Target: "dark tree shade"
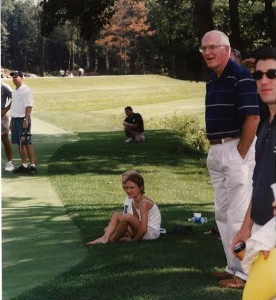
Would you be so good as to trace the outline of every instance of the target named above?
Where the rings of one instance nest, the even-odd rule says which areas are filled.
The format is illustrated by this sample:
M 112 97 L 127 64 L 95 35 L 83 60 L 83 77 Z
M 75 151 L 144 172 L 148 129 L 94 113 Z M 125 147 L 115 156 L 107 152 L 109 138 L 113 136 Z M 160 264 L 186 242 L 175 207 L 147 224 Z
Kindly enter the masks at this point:
M 41 5 L 42 9 L 41 22 L 42 20 L 41 32 L 43 36 L 48 36 L 52 32 L 55 27 L 60 25 L 64 25 L 67 20 L 75 20 L 80 29 L 80 33 L 82 37 L 88 38 L 93 34 L 107 22 L 109 16 L 105 13 L 105 9 L 110 5 L 112 5 L 114 1 L 112 0 L 67 0 L 59 1 L 61 0 L 42 0 Z
M 209 31 L 214 29 L 214 26 L 212 12 L 212 4 L 213 0 L 203 0 L 205 1 L 199 0 L 194 0 L 193 2 L 194 6 L 194 10 L 195 22 L 198 29 L 199 37 L 201 39 L 205 33 Z
M 275 33 L 276 21 L 275 19 L 276 15 L 276 9 L 275 5 L 273 8 L 273 1 L 271 0 L 265 0 L 265 10 L 264 15 L 266 22 L 266 29 L 268 34 L 271 38 L 273 48 L 274 46 L 275 48 L 275 39 L 276 31 Z
M 230 18 L 230 22 L 231 34 L 230 38 L 231 46 L 238 49 L 242 49 L 242 43 L 240 33 L 240 22 L 238 4 L 239 6 L 239 0 L 229 0 Z

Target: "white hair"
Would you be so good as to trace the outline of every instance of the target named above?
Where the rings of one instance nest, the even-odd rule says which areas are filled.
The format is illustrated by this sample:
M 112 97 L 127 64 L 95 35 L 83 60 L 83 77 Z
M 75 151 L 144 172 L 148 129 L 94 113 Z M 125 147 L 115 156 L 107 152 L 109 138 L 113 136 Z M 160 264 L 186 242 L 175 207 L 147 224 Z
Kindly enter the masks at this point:
M 211 35 L 218 37 L 219 37 L 220 43 L 223 45 L 229 46 L 229 55 L 231 52 L 231 48 L 229 38 L 224 32 L 217 30 L 211 30 L 213 31 L 209 31 L 203 36 L 202 41 L 208 36 Z

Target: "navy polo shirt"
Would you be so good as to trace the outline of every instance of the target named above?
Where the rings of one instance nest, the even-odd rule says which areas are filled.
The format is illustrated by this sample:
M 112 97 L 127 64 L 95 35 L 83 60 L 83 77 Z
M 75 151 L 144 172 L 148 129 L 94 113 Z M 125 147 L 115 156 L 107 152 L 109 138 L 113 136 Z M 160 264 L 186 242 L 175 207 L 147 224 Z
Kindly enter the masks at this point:
M 263 225 L 270 220 L 273 216 L 273 212 L 272 203 L 274 200 L 274 196 L 270 185 L 276 182 L 275 175 L 275 156 L 276 152 L 275 143 L 275 116 L 273 122 L 270 124 L 268 119 L 264 121 L 260 128 L 256 144 L 256 165 L 254 170 L 253 179 L 252 207 L 251 213 L 251 217 L 254 222 L 260 225 Z
M 237 137 L 241 136 L 242 129 L 245 115 L 259 115 L 259 110 L 258 97 L 256 88 L 256 84 L 247 68 L 229 59 L 229 60 L 222 74 L 218 78 L 216 73 L 212 72 L 207 82 L 206 87 L 205 110 L 205 115 L 207 138 L 210 140 L 220 139 L 228 137 Z

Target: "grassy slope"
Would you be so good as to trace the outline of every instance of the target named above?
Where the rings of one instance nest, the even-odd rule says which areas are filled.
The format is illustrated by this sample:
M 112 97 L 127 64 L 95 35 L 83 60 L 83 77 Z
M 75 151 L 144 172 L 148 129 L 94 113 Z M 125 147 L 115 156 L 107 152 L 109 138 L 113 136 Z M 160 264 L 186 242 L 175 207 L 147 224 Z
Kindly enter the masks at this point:
M 183 148 L 182 141 L 172 132 L 157 130 L 147 132 L 147 142 L 141 145 L 127 144 L 123 143 L 124 136 L 120 129 L 124 106 L 131 105 L 139 112 L 145 113 L 145 119 L 156 115 L 156 110 L 160 109 L 159 114 L 168 112 L 167 108 L 177 100 L 182 100 L 180 105 L 175 108 L 178 113 L 203 112 L 202 106 L 204 90 L 204 84 L 189 83 L 158 76 L 128 76 L 126 77 L 108 77 L 40 79 L 27 82 L 34 90 L 36 101 L 36 116 L 64 128 L 78 132 L 79 141 L 62 147 L 52 158 L 49 165 L 49 175 L 68 212 L 80 229 L 84 242 L 99 236 L 115 210 L 120 210 L 124 196 L 120 186 L 120 176 L 123 171 L 134 168 L 141 172 L 145 178 L 147 195 L 157 202 L 161 210 L 163 227 L 170 231 L 174 224 L 188 225 L 187 219 L 196 211 L 202 212 L 211 221 L 206 225 L 193 225 L 194 232 L 191 236 L 168 234 L 157 241 L 130 244 L 98 245 L 89 249 L 89 255 L 86 260 L 71 270 L 45 285 L 32 290 L 16 299 L 43 299 L 47 300 L 64 299 L 206 299 L 240 299 L 242 292 L 225 289 L 219 289 L 215 280 L 210 277 L 209 272 L 214 269 L 223 267 L 225 263 L 221 243 L 214 236 L 206 236 L 202 233 L 209 228 L 214 220 L 212 194 L 212 190 L 205 164 L 205 157 Z M 197 102 L 201 108 L 192 106 Z M 107 120 L 114 125 L 107 124 Z
M 198 113 L 202 114 L 204 109 L 204 83 L 188 82 L 161 76 L 147 75 L 142 76 L 108 76 L 61 78 L 48 78 L 26 79 L 25 81 L 33 90 L 35 97 L 35 106 L 34 113 L 36 117 L 67 130 L 88 132 L 93 131 L 100 131 L 121 130 L 121 124 L 124 117 L 124 106 L 131 105 L 136 112 L 140 112 L 143 116 L 145 120 L 153 116 L 159 115 L 181 113 L 185 114 Z M 12 86 L 11 80 L 6 81 Z

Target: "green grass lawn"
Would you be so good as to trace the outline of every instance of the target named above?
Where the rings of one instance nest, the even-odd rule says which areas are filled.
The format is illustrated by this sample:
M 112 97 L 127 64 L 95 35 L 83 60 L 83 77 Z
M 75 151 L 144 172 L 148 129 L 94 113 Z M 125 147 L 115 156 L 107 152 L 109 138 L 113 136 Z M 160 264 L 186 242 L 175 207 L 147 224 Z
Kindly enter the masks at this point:
M 192 225 L 194 234 L 186 235 L 169 233 L 161 236 L 160 240 L 132 243 L 122 243 L 93 246 L 89 248 L 87 257 L 83 262 L 49 282 L 15 298 L 17 300 L 29 300 L 134 299 L 185 299 L 207 300 L 216 299 L 237 300 L 241 298 L 241 291 L 219 288 L 217 282 L 210 276 L 210 272 L 216 269 L 222 270 L 226 264 L 221 243 L 215 236 L 207 236 L 203 233 L 212 226 L 214 221 L 212 189 L 205 163 L 206 155 L 189 149 L 176 132 L 162 129 L 147 129 L 147 120 L 157 115 L 192 114 L 203 115 L 204 107 L 204 84 L 186 82 L 159 76 L 113 76 L 111 77 L 57 78 L 25 80 L 27 84 L 33 88 L 36 103 L 35 116 L 62 128 L 76 132 L 79 140 L 63 146 L 49 159 L 48 174 L 52 184 L 61 198 L 68 213 L 80 230 L 84 243 L 101 235 L 113 212 L 122 209 L 124 194 L 121 188 L 121 173 L 129 169 L 136 169 L 145 177 L 146 194 L 156 202 L 160 208 L 162 216 L 162 227 L 170 231 L 175 224 Z M 132 105 L 134 110 L 143 114 L 146 125 L 146 142 L 142 144 L 125 144 L 121 124 L 124 117 L 123 110 L 126 105 Z M 209 223 L 202 225 L 189 224 L 187 220 L 194 212 L 200 212 L 209 219 Z
M 45 78 L 25 79 L 25 83 L 31 87 L 34 93 L 35 101 L 34 115 L 39 118 L 61 128 L 75 132 L 81 131 L 86 132 L 121 130 L 124 116 L 124 107 L 129 105 L 133 107 L 134 111 L 140 112 L 145 120 L 155 116 L 161 116 L 171 114 L 202 114 L 204 110 L 204 95 L 205 87 L 204 83 L 189 82 L 174 79 L 162 76 L 146 75 L 142 76 L 104 76 L 86 77 Z M 10 79 L 6 80 L 13 88 L 13 84 Z

